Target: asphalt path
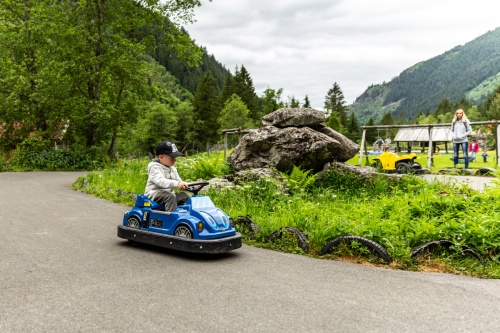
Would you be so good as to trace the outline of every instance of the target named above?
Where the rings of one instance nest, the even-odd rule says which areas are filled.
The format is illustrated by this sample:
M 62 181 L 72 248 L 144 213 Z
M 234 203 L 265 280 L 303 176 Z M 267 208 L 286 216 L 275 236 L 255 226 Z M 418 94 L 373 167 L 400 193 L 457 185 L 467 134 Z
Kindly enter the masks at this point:
M 498 332 L 500 328 L 500 281 L 434 273 L 422 273 L 387 269 L 270 251 L 246 246 L 223 255 L 211 256 L 192 255 L 148 246 L 134 247 L 116 236 L 116 229 L 127 207 L 100 199 L 73 190 L 69 187 L 79 173 L 0 173 L 0 332 Z
M 430 182 L 436 181 L 449 184 L 453 186 L 460 186 L 463 184 L 467 184 L 469 188 L 474 190 L 483 191 L 488 187 L 497 186 L 497 177 L 473 176 L 469 176 L 447 175 L 440 175 L 429 174 L 425 175 L 420 176 Z

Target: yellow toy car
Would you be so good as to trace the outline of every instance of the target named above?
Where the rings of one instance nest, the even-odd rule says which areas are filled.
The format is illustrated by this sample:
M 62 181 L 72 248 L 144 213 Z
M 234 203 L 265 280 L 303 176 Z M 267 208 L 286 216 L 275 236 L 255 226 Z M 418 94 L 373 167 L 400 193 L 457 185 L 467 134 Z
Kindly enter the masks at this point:
M 418 173 L 422 168 L 421 164 L 414 160 L 418 158 L 415 153 L 411 153 L 406 155 L 402 155 L 400 156 L 395 153 L 385 151 L 380 155 L 373 158 L 373 162 L 371 166 L 380 170 L 389 172 L 406 173 Z

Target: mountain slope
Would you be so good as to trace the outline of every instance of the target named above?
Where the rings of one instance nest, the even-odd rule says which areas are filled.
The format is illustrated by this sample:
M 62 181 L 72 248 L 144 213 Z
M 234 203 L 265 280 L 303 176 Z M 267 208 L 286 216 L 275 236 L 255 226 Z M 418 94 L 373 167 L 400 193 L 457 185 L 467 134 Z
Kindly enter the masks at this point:
M 472 104 L 478 104 L 486 99 L 500 83 L 500 27 L 485 34 L 462 46 L 457 46 L 446 52 L 429 60 L 418 63 L 402 72 L 399 76 L 387 83 L 370 86 L 350 107 L 350 111 L 354 113 L 362 125 L 372 116 L 376 123 L 382 118 L 383 114 L 391 112 L 394 118 L 402 117 L 408 120 L 413 120 L 421 111 L 425 113 L 434 111 L 440 101 L 446 98 L 453 102 L 457 102 L 466 97 Z

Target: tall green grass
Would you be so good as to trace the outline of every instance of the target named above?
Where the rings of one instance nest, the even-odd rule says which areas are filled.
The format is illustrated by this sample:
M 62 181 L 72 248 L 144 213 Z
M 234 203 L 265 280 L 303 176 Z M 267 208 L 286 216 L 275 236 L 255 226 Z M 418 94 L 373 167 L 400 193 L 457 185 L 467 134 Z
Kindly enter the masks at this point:
M 319 183 L 310 181 L 312 176 L 306 171 L 295 169 L 290 175 L 283 175 L 285 183 L 265 178 L 224 189 L 209 189 L 208 194 L 216 205 L 235 218 L 249 216 L 261 229 L 255 238 L 246 237 L 245 242 L 253 245 L 293 252 L 300 252 L 300 250 L 269 243 L 266 239 L 277 229 L 285 227 L 297 228 L 307 234 L 310 250 L 308 255 L 316 257 L 327 242 L 339 236 L 352 235 L 366 237 L 383 245 L 394 260 L 391 267 L 402 269 L 416 270 L 420 267 L 410 257 L 411 250 L 417 246 L 433 240 L 449 240 L 455 244 L 455 251 L 435 254 L 424 265 L 439 266 L 442 271 L 496 278 L 500 278 L 500 203 L 497 199 L 500 195 L 500 189 L 493 187 L 481 192 L 471 191 L 465 186 L 453 187 L 449 184 L 429 183 L 417 177 L 406 177 L 399 181 L 382 176 L 367 180 L 360 179 L 356 175 L 333 169 L 324 175 Z M 79 179 L 74 187 L 85 191 L 130 206 L 134 204 L 133 193 L 142 193 L 147 179 L 146 167 L 149 160 L 120 161 L 116 168 L 92 173 Z M 195 157 L 187 159 L 178 159 L 177 166 L 182 177 L 189 182 L 202 178 L 206 180 L 224 174 L 224 167 L 219 157 L 213 155 L 209 161 L 207 157 Z M 468 246 L 486 259 L 486 267 L 481 266 L 477 261 L 460 255 L 460 246 Z

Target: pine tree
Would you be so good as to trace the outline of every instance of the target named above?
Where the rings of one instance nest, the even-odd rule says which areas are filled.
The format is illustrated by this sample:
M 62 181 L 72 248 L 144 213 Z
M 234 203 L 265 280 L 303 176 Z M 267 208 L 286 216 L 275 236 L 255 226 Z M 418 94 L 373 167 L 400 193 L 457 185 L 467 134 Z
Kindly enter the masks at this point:
M 325 122 L 327 126 L 333 129 L 338 132 L 342 133 L 344 128 L 343 128 L 339 118 L 336 112 L 333 112 L 326 120 Z
M 349 125 L 347 129 L 348 132 L 347 135 L 350 139 L 354 141 L 358 141 L 360 138 L 360 130 L 357 119 L 354 113 L 353 112 L 349 118 Z
M 347 128 L 348 126 L 347 107 L 345 106 L 345 102 L 343 93 L 341 90 L 339 85 L 335 82 L 332 87 L 328 92 L 325 98 L 325 102 L 324 107 L 331 116 L 334 113 L 336 113 L 342 127 Z
M 437 115 L 447 114 L 448 115 L 452 114 L 454 111 L 454 107 L 452 103 L 446 98 L 442 100 L 437 107 L 434 113 Z
M 491 101 L 489 108 L 486 113 L 486 114 L 490 120 L 500 120 L 500 93 L 497 93 Z
M 230 99 L 232 95 L 236 93 L 234 78 L 234 76 L 229 72 L 226 77 L 226 80 L 221 93 L 221 101 L 222 103 L 226 103 L 228 99 Z
M 388 113 L 385 113 L 381 120 L 379 124 L 382 125 L 394 125 L 394 119 L 391 113 L 390 112 L 386 112 Z M 387 137 L 391 137 L 395 135 L 395 130 L 392 130 L 386 129 L 384 135 Z
M 194 110 L 195 128 L 196 130 L 194 142 L 198 149 L 204 149 L 207 143 L 214 143 L 219 141 L 220 135 L 219 130 L 220 132 L 219 118 L 221 107 L 219 91 L 215 78 L 214 78 L 209 71 L 200 82 L 193 102 Z
M 295 98 L 293 95 L 290 99 L 290 103 L 289 104 L 291 108 L 299 108 L 300 106 L 299 100 L 295 99 Z
M 310 102 L 308 96 L 306 95 L 304 99 L 304 104 L 301 106 L 304 108 L 311 108 Z
M 367 130 L 366 128 L 365 139 L 366 141 L 368 145 L 369 145 L 376 141 L 376 140 L 378 136 L 377 129 L 375 128 L 368 128 Z M 373 126 L 375 125 L 374 120 L 371 116 L 366 124 L 366 126 Z
M 243 65 L 242 65 L 240 69 L 236 69 L 234 77 L 234 91 L 231 93 L 236 93 L 246 105 L 249 110 L 249 116 L 254 123 L 258 123 L 262 115 L 258 107 L 258 98 L 255 92 L 255 89 L 253 85 L 253 81 L 249 73 Z

